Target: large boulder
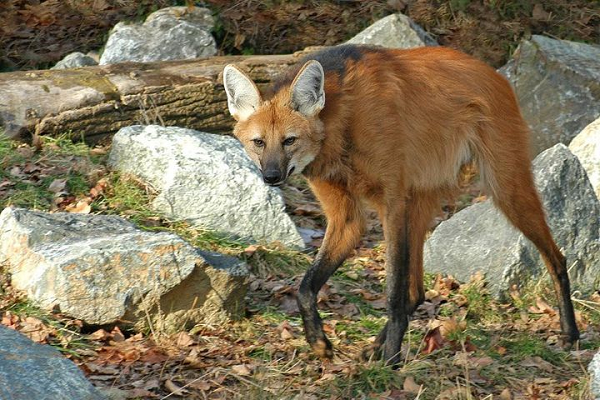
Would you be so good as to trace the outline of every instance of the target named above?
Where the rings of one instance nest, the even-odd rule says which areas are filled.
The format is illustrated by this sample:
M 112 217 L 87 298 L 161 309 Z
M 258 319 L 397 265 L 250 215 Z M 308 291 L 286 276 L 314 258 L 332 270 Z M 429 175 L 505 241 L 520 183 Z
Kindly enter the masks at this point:
M 513 284 L 524 285 L 530 278 L 543 276 L 545 267 L 535 246 L 510 224 L 502 213 L 494 207 L 490 200 L 466 208 L 439 225 L 425 244 L 424 257 L 425 268 L 432 272 L 445 272 L 465 281 L 479 270 L 487 275 L 492 292 L 496 294 L 504 294 Z M 588 291 L 600 288 L 600 205 L 583 168 L 576 157 L 561 143 L 537 156 L 534 162 L 534 172 L 537 188 L 540 194 L 554 238 L 566 256 L 573 289 Z
M 71 361 L 63 357 L 59 351 L 50 346 L 35 343 L 25 336 L 14 330 L 0 325 L 0 399 L 7 400 L 101 400 L 105 397 L 87 381 L 77 366 Z
M 512 60 L 500 70 L 509 80 L 515 89 L 524 117 L 532 129 L 532 154 L 536 155 L 558 143 L 568 144 L 584 127 L 600 116 L 600 47 L 569 41 L 552 39 L 547 37 L 535 35 L 529 40 L 524 40 L 515 52 Z
M 600 199 L 600 118 L 598 118 L 577 135 L 572 141 L 569 146 L 570 151 L 577 156 L 587 173 L 589 179 L 596 192 L 597 197 Z
M 152 204 L 156 210 L 173 220 L 185 220 L 199 227 L 215 231 L 223 235 L 254 242 L 279 242 L 294 247 L 303 247 L 304 243 L 293 222 L 285 212 L 285 206 L 280 190 L 265 185 L 258 169 L 247 156 L 240 143 L 233 138 L 174 127 L 146 126 L 130 126 L 122 129 L 114 136 L 109 161 L 112 168 L 135 175 L 154 187 L 159 193 Z
M 216 44 L 210 32 L 214 24 L 213 17 L 208 9 L 200 7 L 169 7 L 157 11 L 149 15 L 143 24 L 129 24 L 122 22 L 118 23 L 111 31 L 100 60 L 100 65 L 110 64 L 128 61 L 144 62 L 188 59 L 213 56 L 217 53 Z
M 391 48 L 411 48 L 425 46 L 436 46 L 438 45 L 435 39 L 412 20 L 408 17 L 400 13 L 390 15 L 379 20 L 359 33 L 346 43 L 355 44 L 376 45 Z
M 600 398 L 600 349 L 593 358 L 588 367 L 588 369 L 590 376 L 590 388 L 592 399 L 599 400 Z
M 54 66 L 50 69 L 65 69 L 82 67 L 89 66 L 98 65 L 98 62 L 93 58 L 80 52 L 75 52 L 67 55 Z
M 188 320 L 191 324 L 201 322 L 218 322 L 239 316 L 242 310 L 246 287 L 247 269 L 243 263 L 213 254 L 202 254 L 176 235 L 165 232 L 148 232 L 140 230 L 126 220 L 116 216 L 89 215 L 65 213 L 46 213 L 8 207 L 0 215 L 0 263 L 8 266 L 13 287 L 25 292 L 31 300 L 42 308 L 59 311 L 90 324 L 134 323 L 154 314 L 167 327 Z

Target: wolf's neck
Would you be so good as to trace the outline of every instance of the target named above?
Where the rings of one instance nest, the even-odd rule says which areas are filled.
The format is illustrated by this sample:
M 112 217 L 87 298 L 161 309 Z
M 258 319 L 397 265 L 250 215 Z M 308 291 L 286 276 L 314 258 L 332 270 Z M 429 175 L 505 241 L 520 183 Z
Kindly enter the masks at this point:
M 334 107 L 326 107 L 320 116 L 324 126 L 324 137 L 320 151 L 313 161 L 309 164 L 305 170 L 305 176 L 310 179 L 312 177 L 339 182 L 346 181 L 351 171 L 351 167 L 349 159 L 349 155 L 352 146 L 351 137 L 349 133 L 349 116 L 344 112 L 348 108 Z M 333 106 L 338 105 L 334 103 Z

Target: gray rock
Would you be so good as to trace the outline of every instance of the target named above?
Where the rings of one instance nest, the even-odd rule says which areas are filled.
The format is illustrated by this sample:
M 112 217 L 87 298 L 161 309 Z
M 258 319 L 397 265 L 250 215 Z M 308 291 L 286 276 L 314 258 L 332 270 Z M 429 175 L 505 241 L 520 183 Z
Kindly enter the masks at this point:
M 66 56 L 50 69 L 63 69 L 76 68 L 80 67 L 98 65 L 98 62 L 91 57 L 84 54 L 80 52 L 75 52 Z
M 592 399 L 600 400 L 600 350 L 593 358 L 588 367 L 588 371 L 590 375 L 590 388 Z
M 214 24 L 213 18 L 207 8 L 195 7 L 191 10 L 186 7 L 170 7 L 151 13 L 143 24 L 127 24 L 123 22 L 118 23 L 112 30 L 101 57 L 100 65 L 129 61 L 144 62 L 188 59 L 213 56 L 217 53 L 216 43 L 210 32 Z
M 295 247 L 303 247 L 303 241 L 291 219 L 285 212 L 285 206 L 280 190 L 265 185 L 256 166 L 251 162 L 238 141 L 230 137 L 204 133 L 182 128 L 153 126 L 134 126 L 121 129 L 114 137 L 108 163 L 115 169 L 136 175 L 160 192 L 153 202 L 153 207 L 170 219 L 187 221 L 197 226 L 228 236 L 256 242 L 278 242 Z
M 478 271 L 486 273 L 493 294 L 504 294 L 513 284 L 522 285 L 529 279 L 542 276 L 546 269 L 535 246 L 511 225 L 500 211 L 493 206 L 490 200 L 466 208 L 439 225 L 425 244 L 424 257 L 425 268 L 429 271 L 447 273 L 465 281 Z M 566 256 L 573 288 L 586 292 L 600 288 L 600 205 L 583 168 L 576 157 L 561 143 L 537 156 L 534 162 L 534 173 L 537 187 L 547 214 L 547 219 L 556 241 Z
M 358 44 L 376 45 L 391 48 L 411 48 L 425 46 L 438 46 L 437 42 L 430 34 L 426 32 L 410 18 L 400 13 L 390 15 L 379 20 L 349 40 L 347 43 Z
M 512 60 L 499 71 L 508 78 L 515 90 L 524 116 L 532 129 L 532 153 L 536 155 L 558 143 L 568 144 L 584 127 L 600 116 L 600 47 L 534 35 L 530 40 L 524 40 L 516 51 Z
M 4 400 L 100 400 L 104 398 L 99 391 L 95 389 L 73 362 L 63 357 L 59 351 L 50 346 L 35 343 L 23 335 L 16 331 L 0 325 L 0 398 Z
M 589 179 L 596 192 L 596 196 L 600 199 L 600 118 L 598 118 L 577 135 L 572 141 L 569 146 L 570 151 L 577 156 L 587 173 Z
M 63 213 L 45 213 L 8 207 L 0 215 L 0 263 L 8 266 L 13 287 L 23 291 L 40 307 L 50 310 L 55 309 L 89 324 L 109 324 L 128 321 L 134 323 L 145 318 L 147 312 L 167 328 L 186 320 L 191 324 L 199 322 L 217 322 L 237 317 L 243 308 L 247 270 L 243 263 L 212 254 L 204 256 L 176 235 L 165 232 L 154 233 L 142 231 L 120 217 Z

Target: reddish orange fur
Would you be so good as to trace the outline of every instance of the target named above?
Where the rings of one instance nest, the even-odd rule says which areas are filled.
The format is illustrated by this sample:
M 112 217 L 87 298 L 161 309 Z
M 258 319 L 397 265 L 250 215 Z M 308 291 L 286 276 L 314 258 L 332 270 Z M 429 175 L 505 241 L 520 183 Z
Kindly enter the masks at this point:
M 347 60 L 343 76 L 334 71 L 325 71 L 325 108 L 315 117 L 304 117 L 290 108 L 290 85 L 285 85 L 262 105 L 250 118 L 237 124 L 235 134 L 246 147 L 253 158 L 257 158 L 247 140 L 259 133 L 269 141 L 279 142 L 292 130 L 299 138 L 295 152 L 315 155 L 304 172 L 329 221 L 324 246 L 331 262 L 341 262 L 357 244 L 363 229 L 363 202 L 368 203 L 379 211 L 388 243 L 403 239 L 403 232 L 395 227 L 406 218 L 409 254 L 408 298 L 409 313 L 423 300 L 422 246 L 429 225 L 442 197 L 456 186 L 461 166 L 471 160 L 477 161 L 485 188 L 510 221 L 538 246 L 553 277 L 560 301 L 570 301 L 563 282 L 566 275 L 564 259 L 551 237 L 531 175 L 527 124 L 522 117 L 514 94 L 508 82 L 491 67 L 467 55 L 443 47 L 427 47 L 409 50 L 381 50 L 364 53 L 361 60 Z M 570 311 L 561 307 L 563 330 L 573 339 L 577 337 L 576 327 L 567 321 Z M 294 158 L 294 153 L 280 156 Z

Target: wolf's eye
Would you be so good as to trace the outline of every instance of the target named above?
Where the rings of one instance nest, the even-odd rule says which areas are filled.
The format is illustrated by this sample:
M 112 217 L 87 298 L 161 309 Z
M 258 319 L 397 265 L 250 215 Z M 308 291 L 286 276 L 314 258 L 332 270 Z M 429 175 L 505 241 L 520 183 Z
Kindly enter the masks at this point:
M 261 148 L 265 146 L 265 144 L 264 140 L 260 139 L 255 139 L 251 140 L 253 141 L 255 146 Z
M 289 137 L 283 141 L 283 145 L 285 146 L 289 146 L 296 142 L 296 137 Z

